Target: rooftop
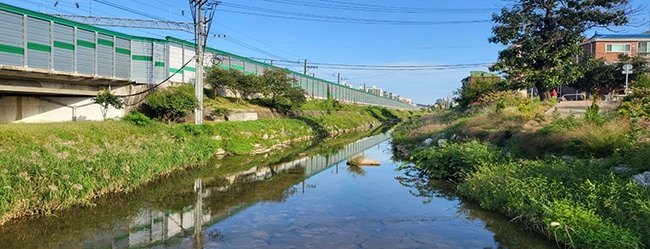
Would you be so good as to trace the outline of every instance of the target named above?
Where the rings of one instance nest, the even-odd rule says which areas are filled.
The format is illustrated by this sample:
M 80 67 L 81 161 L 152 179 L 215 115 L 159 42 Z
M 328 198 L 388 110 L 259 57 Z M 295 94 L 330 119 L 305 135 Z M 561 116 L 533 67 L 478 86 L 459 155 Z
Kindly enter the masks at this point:
M 595 35 L 590 38 L 589 37 L 589 41 L 604 39 L 623 39 L 630 40 L 628 39 L 640 40 L 638 39 L 647 40 L 645 39 L 650 40 L 650 34 L 642 33 L 644 34 L 600 34 L 596 33 Z

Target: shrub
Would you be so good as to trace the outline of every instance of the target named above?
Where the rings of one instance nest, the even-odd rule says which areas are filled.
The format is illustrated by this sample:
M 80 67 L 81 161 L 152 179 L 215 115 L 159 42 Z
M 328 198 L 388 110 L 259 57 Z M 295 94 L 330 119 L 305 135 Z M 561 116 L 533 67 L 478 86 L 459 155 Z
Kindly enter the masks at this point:
M 605 120 L 601 114 L 599 113 L 600 109 L 598 105 L 597 106 L 596 101 L 594 101 L 591 106 L 587 107 L 584 116 L 584 120 L 589 123 L 591 124 L 598 125 L 603 125 L 605 121 Z
M 146 103 L 153 112 L 155 117 L 162 121 L 169 122 L 176 122 L 181 118 L 187 116 L 189 111 L 198 107 L 198 101 L 194 95 L 194 93 L 192 93 L 183 88 L 176 89 L 172 89 L 169 91 L 165 90 L 156 92 L 148 96 L 145 100 Z
M 219 107 L 217 108 L 216 108 L 212 111 L 212 115 L 217 116 L 221 116 L 221 117 L 230 115 L 233 112 L 227 108 Z
M 130 113 L 125 115 L 123 119 L 123 120 L 134 124 L 140 126 L 144 126 L 149 124 L 152 122 L 150 118 L 145 115 L 137 110 L 135 110 Z
M 494 148 L 488 144 L 474 141 L 464 143 L 450 144 L 444 147 L 424 149 L 415 153 L 410 157 L 410 161 L 414 162 L 416 169 L 425 173 L 431 177 L 445 179 L 461 179 L 469 172 L 479 165 L 494 163 L 500 160 Z M 402 168 L 409 167 L 408 165 L 403 165 Z

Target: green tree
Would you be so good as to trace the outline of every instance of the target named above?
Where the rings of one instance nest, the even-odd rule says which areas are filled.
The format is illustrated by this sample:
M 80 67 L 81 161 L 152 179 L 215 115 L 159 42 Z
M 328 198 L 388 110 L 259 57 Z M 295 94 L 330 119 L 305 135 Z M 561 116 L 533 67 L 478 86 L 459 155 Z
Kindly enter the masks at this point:
M 169 122 L 176 122 L 181 118 L 187 116 L 190 111 L 198 107 L 198 101 L 191 88 L 183 87 L 177 87 L 179 88 L 158 91 L 146 97 L 145 102 L 150 109 L 152 110 L 155 117 L 162 121 Z
M 614 66 L 606 63 L 603 59 L 596 59 L 592 56 L 588 56 L 581 61 L 579 65 L 583 74 L 583 75 L 567 85 L 584 91 L 591 95 L 601 91 L 610 92 L 617 88 L 621 87 L 620 82 L 616 83 L 616 70 Z
M 484 95 L 491 93 L 501 90 L 504 87 L 499 87 L 505 83 L 501 82 L 492 82 L 484 80 L 478 80 L 462 87 L 455 92 L 456 97 L 455 100 L 459 105 L 460 109 L 466 109 L 475 103 L 478 103 Z
M 261 78 L 261 83 L 264 89 L 263 93 L 270 98 L 270 105 L 279 109 L 294 109 L 303 105 L 306 101 L 305 93 L 303 89 L 295 86 L 297 80 L 288 76 L 288 70 L 275 68 L 277 69 L 265 70 Z
M 112 106 L 113 107 L 117 109 L 123 109 L 124 107 L 124 102 L 120 98 L 113 94 L 112 94 L 109 90 L 105 89 L 102 91 L 98 92 L 96 96 L 90 100 L 99 105 L 100 105 L 100 109 L 104 120 L 106 120 L 106 116 L 108 111 L 108 108 Z
M 572 0 L 516 0 L 510 8 L 504 7 L 500 13 L 493 14 L 492 20 L 497 24 L 492 28 L 493 36 L 489 38 L 489 42 L 510 46 L 499 52 L 499 58 L 496 64 L 492 66 L 491 70 L 505 73 L 508 80 L 520 82 L 529 87 L 536 87 L 541 101 L 550 98 L 549 91 L 563 83 L 574 82 L 581 74 L 576 62 L 576 57 L 582 54 L 582 50 L 579 44 L 585 31 L 596 26 L 624 25 L 628 22 L 627 15 L 629 11 L 627 0 L 590 1 Z
M 644 57 L 638 56 L 633 57 L 625 54 L 620 54 L 618 58 L 618 62 L 612 64 L 617 73 L 615 75 L 617 81 L 621 82 L 624 87 L 625 78 L 625 74 L 622 74 L 622 69 L 623 65 L 628 64 L 633 65 L 633 70 L 632 68 L 633 73 L 628 75 L 628 81 L 633 82 L 637 81 L 641 75 L 650 74 L 650 67 L 648 67 L 648 61 Z
M 621 73 L 623 65 L 628 64 L 633 65 L 633 73 L 628 76 L 628 82 L 636 82 L 640 75 L 647 74 L 650 70 L 647 66 L 647 61 L 641 57 L 632 57 L 622 54 L 619 57 L 619 61 L 615 63 L 607 63 L 602 59 L 596 59 L 592 56 L 583 59 L 580 63 L 580 67 L 584 74 L 569 85 L 587 92 L 593 94 L 600 92 L 605 92 L 609 94 L 618 89 L 624 89 L 625 85 L 625 75 Z
M 242 74 L 238 77 L 237 84 L 237 89 L 241 95 L 242 98 L 253 99 L 257 98 L 256 94 L 261 92 L 261 81 L 260 77 L 253 74 Z
M 219 67 L 215 65 L 208 69 L 206 74 L 205 83 L 209 84 L 212 87 L 215 99 L 218 95 L 218 90 L 223 88 L 232 89 L 236 86 L 237 82 L 237 78 L 238 74 L 231 69 L 224 69 Z

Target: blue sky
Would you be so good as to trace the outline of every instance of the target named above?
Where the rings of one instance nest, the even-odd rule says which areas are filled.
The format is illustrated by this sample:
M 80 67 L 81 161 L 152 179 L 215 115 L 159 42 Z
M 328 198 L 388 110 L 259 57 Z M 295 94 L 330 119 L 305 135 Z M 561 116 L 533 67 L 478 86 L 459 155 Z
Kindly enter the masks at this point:
M 339 73 L 345 82 L 357 86 L 364 84 L 369 87 L 373 85 L 404 97 L 412 98 L 415 103 L 430 104 L 441 98 L 449 96 L 460 87 L 460 80 L 468 75 L 471 70 L 488 71 L 486 66 L 474 65 L 495 62 L 503 46 L 488 43 L 493 24 L 490 20 L 492 13 L 512 2 L 497 0 L 458 0 L 452 1 L 419 0 L 221 0 L 222 4 L 217 6 L 210 35 L 222 35 L 210 38 L 208 46 L 269 63 L 272 58 L 275 64 L 302 73 L 303 60 L 308 60 L 309 66 L 318 66 L 307 71 L 319 78 L 336 82 Z M 146 19 L 152 18 L 186 22 L 192 22 L 189 1 L 182 0 L 59 0 L 55 7 L 56 0 L 0 0 L 1 2 L 40 12 Z M 638 15 L 633 17 L 629 26 L 614 28 L 618 33 L 640 33 L 650 30 L 648 0 L 631 0 L 631 5 L 646 8 Z M 106 28 L 134 35 L 161 38 L 168 36 L 189 40 L 193 40 L 193 35 L 179 31 L 131 29 L 108 27 Z M 385 68 L 370 70 L 351 69 L 351 65 L 370 66 L 428 66 L 428 70 L 389 70 Z M 598 30 L 599 33 L 614 33 L 608 30 Z M 591 30 L 585 36 L 592 36 L 596 30 Z

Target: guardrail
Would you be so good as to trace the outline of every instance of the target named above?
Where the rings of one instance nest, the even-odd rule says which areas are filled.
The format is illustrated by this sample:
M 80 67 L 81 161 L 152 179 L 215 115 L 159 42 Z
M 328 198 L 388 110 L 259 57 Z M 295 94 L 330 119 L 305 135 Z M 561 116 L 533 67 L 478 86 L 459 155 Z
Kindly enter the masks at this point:
M 564 94 L 561 96 L 561 100 L 564 101 L 571 101 L 586 100 L 586 94 L 584 93 L 576 93 L 574 94 Z

